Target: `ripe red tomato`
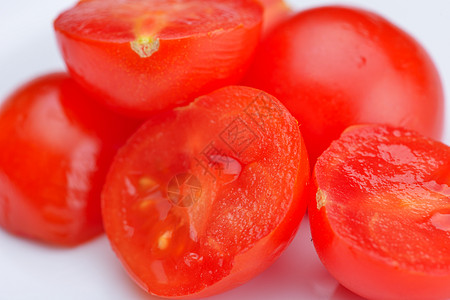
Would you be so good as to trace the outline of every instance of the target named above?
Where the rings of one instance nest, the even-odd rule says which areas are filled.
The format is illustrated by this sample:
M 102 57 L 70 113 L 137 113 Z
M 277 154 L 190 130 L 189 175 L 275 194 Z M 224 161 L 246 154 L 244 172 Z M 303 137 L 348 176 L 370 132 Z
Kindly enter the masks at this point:
M 331 274 L 343 285 L 354 292 L 368 299 L 450 299 L 450 148 L 443 144 L 432 140 L 412 131 L 384 126 L 371 125 L 350 128 L 318 158 L 314 173 L 314 181 L 317 188 L 316 201 L 309 202 L 309 213 L 312 237 L 319 257 Z
M 7 99 L 0 111 L 0 225 L 12 233 L 54 244 L 65 245 L 76 245 L 102 232 L 102 224 L 100 208 L 100 194 L 109 165 L 115 153 L 137 125 L 100 107 L 81 92 L 79 87 L 66 74 L 56 73 L 41 77 L 23 86 Z
M 257 52 L 255 60 L 245 80 L 247 85 L 263 89 L 278 98 L 299 121 L 312 163 L 333 140 L 348 126 L 363 123 L 384 123 L 409 128 L 436 139 L 440 138 L 443 127 L 443 92 L 439 76 L 433 63 L 423 48 L 409 35 L 383 18 L 373 13 L 357 9 L 341 7 L 322 7 L 301 12 L 281 24 L 265 39 Z
M 56 34 L 63 56 L 71 74 L 79 83 L 99 99 L 118 111 L 136 116 L 147 116 L 159 111 L 185 105 L 196 97 L 225 85 L 236 83 L 241 79 L 258 42 L 261 28 L 263 10 L 260 4 L 253 0 L 171 0 L 167 1 L 149 0 L 92 0 L 80 2 L 74 7 L 60 15 L 54 22 Z
M 307 203 L 302 196 L 309 174 L 309 165 L 305 148 L 296 121 L 274 97 L 256 89 L 235 86 L 221 89 L 199 98 L 194 102 L 167 115 L 149 120 L 131 137 L 113 162 L 102 196 L 102 204 L 105 229 L 113 248 L 132 277 L 140 286 L 151 294 L 167 297 L 196 297 L 212 295 L 242 284 L 269 266 L 290 242 L 305 212 Z

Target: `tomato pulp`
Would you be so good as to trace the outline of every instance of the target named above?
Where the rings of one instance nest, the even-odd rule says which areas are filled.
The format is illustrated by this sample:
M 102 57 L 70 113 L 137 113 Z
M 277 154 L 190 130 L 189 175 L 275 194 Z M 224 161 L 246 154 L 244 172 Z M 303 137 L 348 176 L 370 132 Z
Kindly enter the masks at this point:
M 93 237 L 102 231 L 102 224 L 100 208 L 100 194 L 110 162 L 118 149 L 138 126 L 135 122 L 116 115 L 93 103 L 67 75 L 62 73 L 55 73 L 38 78 L 26 84 L 12 95 L 4 102 L 0 111 L 0 225 L 15 234 L 58 245 L 76 245 Z
M 166 297 L 196 297 L 212 295 L 242 284 L 263 270 L 275 260 L 292 239 L 305 212 L 307 203 L 302 196 L 309 174 L 309 163 L 297 122 L 275 98 L 261 91 L 252 88 L 232 86 L 221 89 L 199 98 L 188 106 L 177 109 L 171 113 L 150 119 L 134 134 L 120 151 L 111 168 L 102 196 L 102 203 L 105 229 L 113 248 L 134 280 L 149 293 Z
M 342 7 L 321 7 L 301 12 L 279 25 L 263 41 L 257 52 L 253 64 L 245 78 L 245 84 L 264 90 L 278 98 L 299 121 L 312 163 L 348 126 L 363 123 L 384 123 L 412 129 L 430 137 L 440 139 L 443 128 L 443 92 L 438 72 L 425 50 L 409 35 L 383 18 L 373 13 L 358 9 Z
M 167 1 L 149 0 L 91 0 L 80 2 L 74 7 L 61 14 L 55 21 L 54 26 L 62 54 L 72 76 L 85 88 L 109 106 L 120 112 L 140 117 L 145 117 L 154 113 L 187 104 L 196 97 L 226 85 L 236 83 L 240 80 L 259 40 L 263 13 L 262 6 L 254 0 L 171 0 Z
M 450 148 L 443 144 L 432 140 L 412 131 L 385 126 L 360 126 L 349 129 L 318 158 L 314 173 L 314 181 L 317 188 L 316 200 L 310 202 L 309 211 L 312 237 L 319 257 L 331 274 L 343 285 L 358 294 L 369 299 L 449 299 L 450 292 Z

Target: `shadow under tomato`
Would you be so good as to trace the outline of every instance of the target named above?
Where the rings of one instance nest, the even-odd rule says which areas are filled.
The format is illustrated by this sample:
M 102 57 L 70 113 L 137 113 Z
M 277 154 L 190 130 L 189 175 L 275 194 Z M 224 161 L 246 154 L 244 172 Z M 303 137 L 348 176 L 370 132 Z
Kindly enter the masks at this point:
M 360 300 L 365 299 L 355 294 L 343 286 L 339 284 L 334 292 L 334 293 L 330 299 L 333 300 Z
M 305 217 L 297 234 L 292 243 L 274 264 L 261 274 L 252 280 L 238 288 L 217 296 L 211 297 L 209 299 L 219 300 L 232 299 L 297 299 L 331 299 L 335 300 L 348 299 L 355 300 L 362 299 L 344 288 L 328 273 L 321 263 L 315 251 L 311 238 L 307 217 Z
M 219 300 L 238 299 L 242 300 L 259 299 L 275 299 L 279 300 L 288 299 L 302 299 L 361 300 L 363 299 L 339 284 L 327 271 L 322 265 L 314 249 L 309 230 L 309 225 L 306 217 L 303 221 L 297 235 L 291 244 L 275 263 L 264 272 L 247 283 L 237 288 L 222 294 L 207 298 L 213 300 Z M 103 270 L 110 278 L 111 282 L 120 282 L 120 287 L 114 286 L 119 294 L 125 295 L 129 298 L 138 300 L 161 299 L 150 295 L 136 285 L 128 276 L 112 252 L 110 255 L 100 255 L 96 258 L 103 261 L 101 266 L 108 266 L 108 270 Z

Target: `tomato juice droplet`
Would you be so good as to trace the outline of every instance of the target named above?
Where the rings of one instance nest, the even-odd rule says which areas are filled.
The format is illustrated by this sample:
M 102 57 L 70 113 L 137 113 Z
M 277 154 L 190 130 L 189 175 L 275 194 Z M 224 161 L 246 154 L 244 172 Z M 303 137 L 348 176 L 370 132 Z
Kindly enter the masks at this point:
M 215 155 L 208 156 L 218 173 L 218 179 L 225 184 L 231 183 L 237 179 L 241 173 L 242 169 L 241 163 L 236 159 L 232 157 L 227 156 Z
M 450 233 L 450 207 L 448 212 L 438 212 L 434 213 L 430 219 L 431 224 L 437 229 Z
M 433 181 L 430 181 L 423 183 L 423 186 L 427 189 L 434 192 L 446 197 L 450 197 L 450 187 L 446 184 L 440 183 L 436 181 L 432 180 Z

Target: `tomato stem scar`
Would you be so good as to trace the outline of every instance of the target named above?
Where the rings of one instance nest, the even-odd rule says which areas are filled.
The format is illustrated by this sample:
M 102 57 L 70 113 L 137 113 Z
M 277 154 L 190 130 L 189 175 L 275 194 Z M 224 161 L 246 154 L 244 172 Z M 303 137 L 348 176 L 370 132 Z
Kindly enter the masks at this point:
M 160 42 L 158 38 L 148 37 L 150 36 L 145 36 L 143 37 L 139 37 L 135 40 L 131 42 L 130 41 L 131 49 L 135 52 L 139 55 L 139 56 L 143 58 L 147 58 L 151 56 L 156 52 L 158 51 L 160 46 Z

